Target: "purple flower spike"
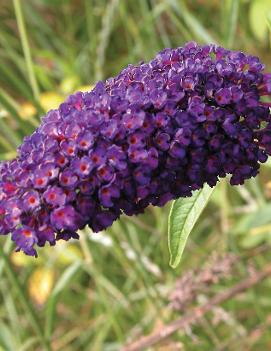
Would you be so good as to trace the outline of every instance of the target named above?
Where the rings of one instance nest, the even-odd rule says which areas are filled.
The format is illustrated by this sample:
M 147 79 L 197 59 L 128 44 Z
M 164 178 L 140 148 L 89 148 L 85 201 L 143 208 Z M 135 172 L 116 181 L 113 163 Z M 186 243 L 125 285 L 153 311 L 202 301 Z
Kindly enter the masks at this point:
M 201 46 L 191 42 L 180 48 L 162 50 L 151 62 L 130 65 L 117 76 L 104 82 L 98 82 L 91 92 L 73 94 L 56 110 L 49 111 L 36 131 L 26 138 L 18 150 L 18 157 L 14 160 L 0 163 L 0 235 L 10 234 L 18 249 L 36 257 L 35 246 L 54 245 L 57 240 L 79 239 L 77 231 L 88 225 L 93 231 L 100 231 L 111 225 L 121 214 L 134 215 L 142 213 L 148 205 L 162 206 L 170 200 L 191 195 L 193 190 L 202 188 L 205 183 L 214 186 L 219 179 L 229 174 L 231 185 L 243 184 L 245 180 L 258 175 L 260 164 L 264 162 L 271 153 L 271 102 L 263 101 L 262 97 L 271 97 L 271 74 L 262 72 L 264 68 L 258 58 L 212 45 Z

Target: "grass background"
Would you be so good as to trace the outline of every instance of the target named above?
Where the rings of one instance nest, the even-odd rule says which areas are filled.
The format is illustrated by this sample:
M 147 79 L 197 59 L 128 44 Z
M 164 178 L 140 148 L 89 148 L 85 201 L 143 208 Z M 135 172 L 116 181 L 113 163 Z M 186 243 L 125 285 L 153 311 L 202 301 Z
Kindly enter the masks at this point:
M 230 188 L 226 180 L 221 181 L 190 238 L 180 267 L 174 271 L 168 266 L 167 231 L 168 206 L 162 209 L 150 208 L 140 217 L 123 218 L 104 233 L 93 235 L 87 230 L 82 234 L 80 242 L 60 243 L 55 247 L 40 250 L 38 259 L 28 258 L 21 254 L 13 254 L 9 238 L 1 238 L 0 277 L 0 351 L 56 350 L 75 351 L 79 350 L 110 351 L 119 350 L 128 341 L 158 329 L 181 315 L 168 307 L 170 293 L 177 279 L 191 269 L 197 269 L 210 259 L 211 254 L 233 252 L 241 256 L 236 275 L 210 287 L 210 294 L 221 291 L 248 274 L 251 267 L 261 268 L 270 261 L 271 225 L 271 171 L 270 162 L 263 166 L 260 176 L 240 187 Z M 40 116 L 46 111 L 57 106 L 68 95 L 77 90 L 89 89 L 98 80 L 113 76 L 129 63 L 150 59 L 162 48 L 180 46 L 187 41 L 195 40 L 201 43 L 215 42 L 226 47 L 245 51 L 259 56 L 270 71 L 271 0 L 104 0 L 1 0 L 0 11 L 0 160 L 13 158 L 24 135 L 31 133 L 39 123 Z M 190 330 L 181 330 L 165 343 L 155 346 L 153 350 L 271 350 L 271 280 L 267 280 L 256 287 L 220 306 L 228 318 L 219 323 L 214 323 L 212 313 L 207 315 L 202 322 Z M 261 247 L 267 248 L 249 260 L 248 265 L 247 257 Z M 210 296 L 203 292 L 192 305 Z

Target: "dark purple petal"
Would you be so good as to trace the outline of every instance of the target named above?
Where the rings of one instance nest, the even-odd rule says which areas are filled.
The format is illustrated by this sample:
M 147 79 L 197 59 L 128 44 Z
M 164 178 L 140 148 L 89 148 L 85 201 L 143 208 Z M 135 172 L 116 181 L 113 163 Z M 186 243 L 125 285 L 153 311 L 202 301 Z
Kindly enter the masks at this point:
M 59 230 L 63 229 L 72 230 L 77 230 L 79 227 L 80 221 L 81 219 L 79 213 L 75 211 L 75 209 L 71 206 L 64 206 L 56 209 L 52 211 L 50 218 L 51 224 L 55 229 Z
M 19 251 L 21 250 L 28 255 L 34 256 L 38 256 L 36 251 L 33 247 L 37 242 L 38 240 L 36 235 L 33 229 L 27 226 L 23 226 L 18 229 L 12 232 L 11 239 L 15 242 L 17 246 L 16 250 Z
M 40 203 L 40 197 L 38 192 L 36 191 L 28 191 L 30 192 L 26 192 L 23 197 L 23 201 L 24 209 L 28 211 L 29 210 L 33 210 L 38 207 L 39 207 Z

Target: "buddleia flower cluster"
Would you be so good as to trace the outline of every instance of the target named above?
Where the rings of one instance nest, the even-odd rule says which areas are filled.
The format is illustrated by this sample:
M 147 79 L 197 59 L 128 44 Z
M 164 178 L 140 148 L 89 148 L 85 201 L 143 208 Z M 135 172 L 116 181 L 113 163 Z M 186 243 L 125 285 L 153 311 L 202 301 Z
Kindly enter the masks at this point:
M 231 185 L 243 184 L 244 180 L 256 176 L 260 166 L 271 153 L 271 127 L 270 104 L 264 101 L 264 96 L 271 96 L 271 75 L 263 72 L 264 67 L 258 58 L 236 51 L 231 51 L 215 45 L 200 46 L 192 42 L 176 49 L 165 49 L 149 62 L 128 66 L 116 77 L 103 82 L 98 82 L 91 92 L 72 94 L 58 109 L 49 111 L 43 118 L 41 124 L 31 136 L 26 137 L 18 150 L 17 159 L 0 163 L 0 235 L 10 234 L 18 249 L 29 255 L 37 255 L 36 246 L 44 246 L 46 242 L 52 245 L 60 239 L 78 238 L 77 231 L 88 225 L 95 232 L 101 231 L 112 224 L 123 213 L 130 216 L 142 213 L 148 205 L 161 206 L 174 198 L 191 196 L 193 190 L 202 188 L 205 183 L 213 186 L 229 173 Z

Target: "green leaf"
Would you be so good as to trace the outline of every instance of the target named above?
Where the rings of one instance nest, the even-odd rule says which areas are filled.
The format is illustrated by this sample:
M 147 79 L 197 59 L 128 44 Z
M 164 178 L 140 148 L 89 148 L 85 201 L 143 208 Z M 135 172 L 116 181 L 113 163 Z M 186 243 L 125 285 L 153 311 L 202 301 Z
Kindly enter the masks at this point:
M 16 344 L 14 339 L 14 335 L 13 335 L 11 330 L 8 325 L 1 322 L 0 323 L 0 351 L 3 350 L 7 351 L 11 351 L 16 349 Z
M 170 267 L 176 268 L 180 262 L 188 237 L 192 230 L 200 215 L 207 204 L 210 197 L 214 189 L 206 185 L 202 189 L 195 191 L 191 197 L 183 198 L 174 201 L 171 208 L 169 216 L 168 225 L 168 241 L 170 256 Z
M 271 4 L 270 0 L 254 0 L 251 4 L 250 8 L 249 17 L 250 25 L 253 32 L 256 38 L 262 42 L 263 42 L 267 39 L 268 29 L 268 19 L 271 14 Z

